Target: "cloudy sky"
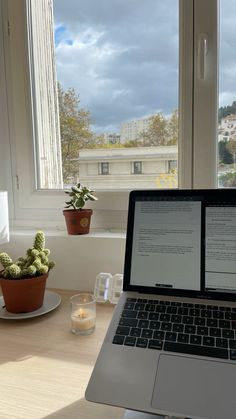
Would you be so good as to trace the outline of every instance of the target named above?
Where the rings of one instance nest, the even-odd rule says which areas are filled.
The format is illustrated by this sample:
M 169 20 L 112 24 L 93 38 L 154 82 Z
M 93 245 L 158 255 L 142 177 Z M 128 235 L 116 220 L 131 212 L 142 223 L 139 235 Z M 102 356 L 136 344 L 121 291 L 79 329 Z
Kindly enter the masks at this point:
M 54 0 L 55 34 L 57 69 L 57 76 L 64 89 L 73 87 L 80 96 L 81 105 L 90 111 L 95 131 L 100 132 L 118 131 L 119 124 L 128 120 L 140 118 L 160 111 L 167 115 L 172 113 L 178 106 L 178 0 Z M 232 48 L 232 34 L 235 24 L 228 25 L 229 19 L 233 16 L 226 4 L 232 4 L 232 11 L 235 0 L 224 0 L 224 9 L 227 13 L 222 13 L 222 21 L 226 29 L 224 33 L 224 52 L 221 57 L 224 62 L 220 83 L 221 93 L 221 104 L 231 104 L 235 97 L 232 81 L 235 73 L 233 64 L 234 58 L 231 52 Z

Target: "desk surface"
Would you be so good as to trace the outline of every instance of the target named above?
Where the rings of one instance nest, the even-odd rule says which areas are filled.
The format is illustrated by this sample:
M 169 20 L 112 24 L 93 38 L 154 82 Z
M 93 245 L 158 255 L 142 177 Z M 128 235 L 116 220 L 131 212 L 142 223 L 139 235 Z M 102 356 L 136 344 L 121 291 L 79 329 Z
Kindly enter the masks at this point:
M 95 404 L 88 402 L 84 399 L 84 393 L 114 309 L 111 305 L 97 305 L 97 325 L 94 333 L 89 336 L 75 336 L 70 331 L 70 308 L 69 297 L 77 292 L 54 290 L 61 295 L 62 299 L 61 305 L 55 310 L 40 317 L 24 320 L 0 320 L 0 375 L 1 385 L 0 408 L 0 419 L 40 419 L 44 418 L 53 419 L 119 419 L 123 418 L 123 409 Z

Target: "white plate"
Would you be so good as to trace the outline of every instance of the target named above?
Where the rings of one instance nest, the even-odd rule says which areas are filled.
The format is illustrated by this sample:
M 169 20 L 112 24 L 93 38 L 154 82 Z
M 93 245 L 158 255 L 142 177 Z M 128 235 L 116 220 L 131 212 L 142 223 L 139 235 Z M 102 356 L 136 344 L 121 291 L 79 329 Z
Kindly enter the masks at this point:
M 7 311 L 4 307 L 4 300 L 2 296 L 0 298 L 0 319 L 14 320 L 21 319 L 31 318 L 39 316 L 47 313 L 53 310 L 60 305 L 61 301 L 61 299 L 60 295 L 54 292 L 46 290 L 45 293 L 43 305 L 37 310 L 27 313 L 11 313 Z

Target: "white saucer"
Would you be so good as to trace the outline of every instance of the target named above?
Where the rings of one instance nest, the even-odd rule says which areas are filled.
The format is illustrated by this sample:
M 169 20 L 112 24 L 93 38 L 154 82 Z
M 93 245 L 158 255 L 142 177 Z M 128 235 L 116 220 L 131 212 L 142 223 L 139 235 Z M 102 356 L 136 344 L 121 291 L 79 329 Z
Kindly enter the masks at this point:
M 36 317 L 47 313 L 53 310 L 60 305 L 61 301 L 61 299 L 60 295 L 54 292 L 46 290 L 45 293 L 43 305 L 37 310 L 27 313 L 11 313 L 7 311 L 4 307 L 4 300 L 2 296 L 0 298 L 0 319 L 14 320 L 30 318 Z

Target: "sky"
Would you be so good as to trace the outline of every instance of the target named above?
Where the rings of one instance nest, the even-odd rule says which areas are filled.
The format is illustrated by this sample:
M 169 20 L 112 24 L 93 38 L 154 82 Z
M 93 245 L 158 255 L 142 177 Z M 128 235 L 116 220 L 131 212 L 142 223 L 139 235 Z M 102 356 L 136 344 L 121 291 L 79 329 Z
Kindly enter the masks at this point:
M 151 115 L 157 112 L 162 112 L 166 115 L 170 115 L 178 106 L 178 0 L 54 0 L 55 42 L 56 50 L 57 78 L 64 89 L 73 88 L 79 95 L 82 107 L 90 111 L 94 130 L 101 133 L 106 132 L 117 132 L 121 123 Z M 224 28 L 222 40 L 224 47 L 221 57 L 222 62 L 220 78 L 220 105 L 231 104 L 236 97 L 234 86 L 236 60 L 234 54 L 234 47 L 232 40 L 236 32 L 232 18 L 232 12 L 235 8 L 234 0 L 224 0 L 224 9 L 222 9 L 222 24 Z

